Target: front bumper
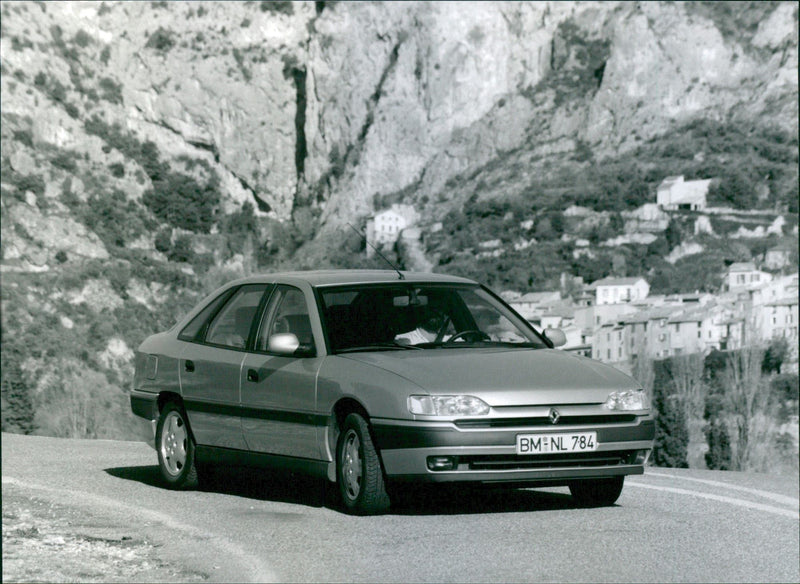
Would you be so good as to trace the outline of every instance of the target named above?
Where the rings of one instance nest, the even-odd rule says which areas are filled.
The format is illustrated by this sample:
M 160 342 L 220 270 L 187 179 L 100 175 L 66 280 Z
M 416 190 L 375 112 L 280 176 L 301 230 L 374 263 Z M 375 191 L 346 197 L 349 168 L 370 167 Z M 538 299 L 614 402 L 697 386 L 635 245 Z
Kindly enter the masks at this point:
M 549 426 L 465 429 L 452 422 L 415 422 L 381 419 L 372 419 L 372 425 L 387 477 L 397 481 L 507 483 L 554 485 L 576 480 L 643 473 L 647 454 L 652 448 L 655 431 L 654 419 L 650 416 L 636 416 L 633 421 L 618 424 Z M 520 434 L 588 432 L 597 431 L 598 450 L 581 453 L 565 453 L 521 456 L 516 453 L 516 436 Z M 429 457 L 452 457 L 456 463 L 452 470 L 431 470 L 428 465 Z

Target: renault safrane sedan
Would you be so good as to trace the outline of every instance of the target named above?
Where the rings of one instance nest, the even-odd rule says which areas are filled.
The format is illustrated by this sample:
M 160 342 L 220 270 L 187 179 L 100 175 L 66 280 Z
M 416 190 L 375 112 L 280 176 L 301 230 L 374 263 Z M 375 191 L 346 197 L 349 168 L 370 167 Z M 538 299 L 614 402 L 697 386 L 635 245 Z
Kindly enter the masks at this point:
M 561 330 L 537 331 L 490 290 L 469 279 L 424 273 L 338 270 L 261 275 L 235 281 L 215 291 L 169 331 L 148 337 L 137 350 L 132 412 L 152 422 L 160 472 L 166 484 L 176 489 L 195 486 L 207 464 L 249 464 L 304 471 L 325 477 L 337 485 L 345 511 L 368 515 L 387 511 L 394 486 L 416 482 L 489 484 L 508 487 L 567 486 L 579 505 L 611 505 L 619 498 L 625 475 L 642 473 L 652 447 L 654 423 L 644 391 L 635 380 L 599 362 L 554 349 L 566 341 Z

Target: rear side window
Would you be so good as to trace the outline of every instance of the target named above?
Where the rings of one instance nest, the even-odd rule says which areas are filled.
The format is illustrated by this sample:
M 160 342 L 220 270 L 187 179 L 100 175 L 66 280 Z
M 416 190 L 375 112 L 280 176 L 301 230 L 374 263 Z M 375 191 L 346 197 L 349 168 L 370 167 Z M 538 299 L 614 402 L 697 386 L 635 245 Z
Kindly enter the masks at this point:
M 264 283 L 256 285 L 248 285 L 240 287 L 212 320 L 205 336 L 205 342 L 232 348 L 245 348 L 256 315 L 262 298 L 267 287 Z
M 230 289 L 223 293 L 211 302 L 196 316 L 189 323 L 179 334 L 178 339 L 186 341 L 196 341 L 201 339 L 205 334 L 209 320 L 217 311 L 217 310 L 231 295 L 236 289 Z

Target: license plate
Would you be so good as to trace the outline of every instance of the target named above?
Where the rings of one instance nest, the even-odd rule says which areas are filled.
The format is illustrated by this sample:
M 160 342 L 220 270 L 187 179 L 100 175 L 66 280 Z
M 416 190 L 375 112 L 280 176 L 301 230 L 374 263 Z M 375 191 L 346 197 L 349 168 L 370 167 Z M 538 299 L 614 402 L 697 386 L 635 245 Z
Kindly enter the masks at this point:
M 516 454 L 521 455 L 527 455 L 594 451 L 598 447 L 596 432 L 585 432 L 581 433 L 543 434 L 524 434 L 516 436 Z

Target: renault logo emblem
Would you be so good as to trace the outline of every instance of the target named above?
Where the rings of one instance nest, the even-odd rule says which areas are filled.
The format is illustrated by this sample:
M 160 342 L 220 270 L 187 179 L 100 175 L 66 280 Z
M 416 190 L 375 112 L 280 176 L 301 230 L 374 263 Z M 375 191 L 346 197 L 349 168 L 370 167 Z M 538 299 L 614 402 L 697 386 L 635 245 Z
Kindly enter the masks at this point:
M 549 415 L 550 422 L 554 425 L 557 424 L 561 416 L 560 414 L 555 408 L 551 408 Z

